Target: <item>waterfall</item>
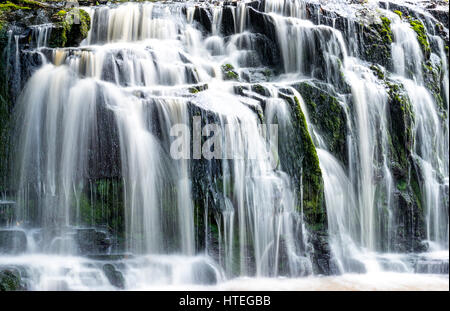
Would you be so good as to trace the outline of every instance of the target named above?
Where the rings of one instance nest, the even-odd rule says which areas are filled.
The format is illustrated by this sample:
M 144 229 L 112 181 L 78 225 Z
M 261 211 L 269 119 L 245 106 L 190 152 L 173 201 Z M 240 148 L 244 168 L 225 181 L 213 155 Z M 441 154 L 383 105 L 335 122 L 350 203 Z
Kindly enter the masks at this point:
M 340 103 L 347 109 L 354 109 L 350 116 L 356 118 L 347 124 L 349 135 L 349 158 L 357 156 L 346 171 L 329 150 L 312 123 L 307 122 L 314 135 L 323 174 L 325 199 L 327 204 L 330 240 L 341 271 L 361 271 L 357 261 L 364 262 L 365 270 L 380 270 L 375 253 L 381 251 L 395 251 L 392 244 L 398 228 L 395 219 L 395 187 L 391 164 L 393 156 L 389 150 L 390 138 L 388 120 L 388 93 L 384 85 L 380 84 L 369 66 L 354 56 L 350 57 L 340 31 L 325 25 L 315 25 L 294 9 L 294 4 L 306 4 L 301 1 L 271 1 L 265 0 L 265 10 L 273 18 L 285 72 L 324 80 L 338 87 L 348 84 L 351 90 L 352 100 L 343 98 Z M 435 101 L 423 84 L 423 69 L 424 58 L 416 34 L 409 23 L 401 20 L 397 14 L 385 12 L 392 21 L 393 42 L 391 47 L 393 72 L 410 80 L 402 80 L 411 102 L 415 118 L 414 125 L 415 157 L 424 177 L 424 199 L 427 237 L 432 245 L 431 249 L 437 247 L 448 248 L 448 212 L 447 203 L 448 197 L 445 193 L 448 171 L 448 158 L 443 150 L 448 147 L 448 124 L 442 121 Z M 446 58 L 442 49 L 442 38 L 436 37 L 443 68 L 443 81 L 447 81 L 448 72 Z M 344 209 L 341 194 L 346 192 Z M 350 39 L 350 44 L 355 45 L 356 40 Z M 447 86 L 443 86 L 446 98 Z M 332 27 L 337 27 L 333 19 Z M 342 75 L 345 81 L 342 85 Z
M 424 56 L 413 29 L 409 28 L 397 18 L 393 26 L 394 34 L 394 41 L 392 45 L 394 69 L 395 73 L 399 75 L 411 102 L 415 118 L 413 130 L 414 142 L 414 157 L 420 169 L 423 180 L 423 191 L 424 195 L 423 202 L 426 215 L 426 232 L 428 241 L 432 243 L 431 248 L 448 249 L 448 195 L 444 194 L 448 186 L 449 164 L 448 158 L 449 138 L 448 133 L 449 129 L 448 122 L 441 122 L 444 112 L 448 117 L 448 76 L 447 57 L 442 48 L 443 44 L 442 38 L 429 36 L 436 41 L 439 47 L 439 55 L 434 55 L 441 64 L 442 68 L 442 79 L 444 108 L 439 108 L 437 102 L 425 87 L 422 72 L 422 67 L 424 63 Z M 405 58 L 406 54 L 411 56 Z
M 13 236 L 12 257 L 0 255 L 0 265 L 11 265 L 11 257 L 29 270 L 25 278 L 30 289 L 152 289 L 169 286 L 232 284 L 241 280 L 296 278 L 322 274 L 439 272 L 448 269 L 448 249 L 449 129 L 448 124 L 449 90 L 445 40 L 424 21 L 430 51 L 426 53 L 409 21 L 370 0 L 366 7 L 377 7 L 373 29 L 381 28 L 380 15 L 390 18 L 389 59 L 374 62 L 369 53 L 356 7 L 341 1 L 268 0 L 213 3 L 209 1 L 120 3 L 81 8 L 91 16 L 90 31 L 78 47 L 50 48 L 53 24 L 33 25 L 26 52 L 22 52 L 20 36 L 9 32 L 8 65 L 19 83 L 27 76 L 24 61 L 39 56 L 14 106 L 14 163 L 10 197 L 0 200 L 0 207 L 14 205 L 14 223 L 8 218 L 0 235 Z M 439 68 L 438 93 L 431 89 L 426 68 Z

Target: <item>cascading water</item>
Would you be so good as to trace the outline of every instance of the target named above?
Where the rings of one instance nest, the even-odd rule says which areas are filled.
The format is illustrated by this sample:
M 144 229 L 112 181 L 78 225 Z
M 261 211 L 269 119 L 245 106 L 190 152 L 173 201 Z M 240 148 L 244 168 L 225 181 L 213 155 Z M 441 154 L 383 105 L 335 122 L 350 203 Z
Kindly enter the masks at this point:
M 426 233 L 432 249 L 448 249 L 448 195 L 444 193 L 448 187 L 449 165 L 448 157 L 449 139 L 449 131 L 448 122 L 440 122 L 448 113 L 448 76 L 447 57 L 442 48 L 443 43 L 441 38 L 434 37 L 439 47 L 439 55 L 434 55 L 441 64 L 442 70 L 443 101 L 446 108 L 439 108 L 436 101 L 425 87 L 421 66 L 424 62 L 424 56 L 421 47 L 415 38 L 416 34 L 410 27 L 404 27 L 398 18 L 393 26 L 394 33 L 393 54 L 394 72 L 401 76 L 401 80 L 410 99 L 415 117 L 415 123 L 413 128 L 414 144 L 414 156 L 423 178 L 423 191 L 424 195 L 423 202 L 426 215 Z M 408 58 L 409 62 L 405 60 L 404 54 L 413 55 Z
M 354 48 L 349 56 L 341 32 L 328 26 L 315 26 L 301 14 L 296 6 L 306 3 L 302 1 L 277 1 L 265 0 L 265 11 L 273 15 L 284 66 L 286 72 L 295 72 L 324 80 L 339 88 L 341 75 L 350 87 L 352 98 L 350 103 L 344 98 L 341 103 L 346 110 L 353 109 L 354 121 L 347 124 L 350 135 L 348 156 L 357 156 L 346 172 L 338 160 L 328 152 L 329 148 L 309 121 L 309 126 L 315 139 L 324 180 L 324 189 L 328 212 L 329 232 L 332 246 L 340 271 L 360 271 L 362 261 L 365 270 L 379 271 L 382 267 L 376 257 L 383 256 L 375 252 L 391 252 L 396 250 L 391 244 L 397 229 L 394 217 L 394 184 L 389 147 L 390 141 L 388 121 L 388 92 L 378 81 L 371 68 L 358 58 L 358 49 Z M 424 194 L 423 203 L 426 207 L 426 228 L 428 239 L 439 248 L 448 249 L 448 197 L 445 193 L 448 171 L 448 156 L 444 150 L 448 150 L 448 123 L 441 121 L 436 103 L 428 91 L 423 86 L 422 67 L 424 62 L 422 52 L 416 34 L 409 23 L 402 21 L 397 14 L 386 11 L 387 16 L 393 21 L 392 63 L 394 73 L 413 79 L 403 82 L 415 114 L 414 137 L 416 153 L 424 153 L 423 157 L 417 156 L 424 178 Z M 435 36 L 439 49 L 438 61 L 443 63 L 443 81 L 447 81 L 448 74 L 446 57 L 442 49 L 443 43 L 441 37 Z M 406 264 L 400 263 L 400 270 L 409 269 Z M 350 37 L 349 44 L 353 46 L 355 41 Z M 448 86 L 443 87 L 446 98 Z M 299 39 L 293 40 L 286 39 L 292 37 Z M 331 26 L 336 27 L 334 19 Z M 386 266 L 385 258 L 381 262 Z M 399 267 L 394 259 L 394 266 Z
M 213 284 L 240 277 L 300 277 L 322 272 L 316 232 L 327 231 L 331 256 L 328 273 L 377 272 L 385 271 L 412 272 L 417 269 L 417 260 L 405 255 L 400 232 L 415 232 L 416 213 L 411 221 L 399 220 L 399 194 L 404 187 L 416 187 L 411 174 L 399 183 L 394 163 L 390 90 L 359 53 L 358 38 L 345 33 L 357 29 L 349 23 L 343 31 L 334 22 L 330 23 L 314 1 L 268 0 L 258 2 L 240 1 L 236 4 L 162 3 L 131 3 L 82 8 L 91 16 L 91 30 L 78 48 L 48 48 L 52 28 L 50 23 L 33 28 L 33 51 L 43 60 L 38 70 L 30 77 L 18 98 L 16 110 L 17 138 L 16 201 L 0 201 L 0 207 L 15 204 L 15 224 L 6 223 L 8 234 L 14 236 L 14 256 L 0 256 L 0 267 L 15 263 L 28 270 L 26 280 L 29 289 L 147 289 L 188 284 Z M 443 40 L 437 35 L 429 35 L 440 54 L 431 54 L 442 67 L 443 108 L 438 107 L 423 78 L 424 55 L 413 28 L 396 14 L 382 10 L 392 21 L 392 68 L 378 69 L 393 72 L 388 77 L 403 87 L 414 116 L 411 129 L 412 155 L 410 170 L 417 169 L 426 236 L 430 251 L 448 250 L 448 149 L 449 145 L 448 114 L 448 68 Z M 323 203 L 327 226 L 320 230 L 310 223 L 312 191 L 307 167 L 291 163 L 304 156 L 313 148 L 323 182 Z M 310 103 L 308 90 L 320 90 L 320 98 L 333 98 L 345 133 L 342 147 L 330 140 L 331 124 L 321 125 L 316 103 Z M 276 55 L 269 47 L 279 52 L 279 64 L 264 57 Z M 15 36 L 16 66 L 20 65 L 18 40 Z M 298 131 L 298 122 L 305 122 L 302 137 Z M 279 132 L 270 132 L 275 123 Z

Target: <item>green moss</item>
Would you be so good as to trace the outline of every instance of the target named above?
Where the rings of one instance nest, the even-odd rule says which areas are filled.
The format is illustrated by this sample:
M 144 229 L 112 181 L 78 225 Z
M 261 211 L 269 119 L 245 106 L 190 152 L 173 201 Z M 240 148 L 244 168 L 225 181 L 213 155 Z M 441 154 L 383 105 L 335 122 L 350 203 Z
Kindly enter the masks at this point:
M 425 28 L 422 22 L 418 20 L 416 20 L 410 19 L 410 24 L 413 30 L 416 32 L 418 41 L 426 58 L 430 57 L 431 50 L 427 35 L 425 29 Z
M 224 64 L 223 66 L 222 64 L 222 68 L 225 72 L 226 71 L 234 70 L 234 67 L 230 64 Z
M 408 174 L 409 166 L 409 157 L 413 144 L 413 135 L 412 128 L 414 120 L 414 116 L 409 98 L 404 92 L 403 88 L 398 84 L 388 80 L 386 83 L 388 90 L 389 101 L 390 123 L 389 140 L 390 148 L 390 152 L 392 156 L 392 165 L 395 169 L 397 176 L 401 176 L 404 180 Z
M 30 7 L 22 6 L 15 4 L 9 1 L 5 1 L 7 2 L 0 4 L 0 11 L 4 11 L 21 10 L 28 10 L 32 9 Z
M 16 271 L 12 270 L 4 270 L 0 271 L 0 291 L 15 291 L 20 290 L 22 289 L 21 280 L 20 274 Z
M 401 19 L 403 17 L 403 13 L 401 11 L 395 10 L 394 9 L 394 13 L 397 14 Z
M 258 84 L 252 86 L 252 91 L 261 95 L 265 96 L 266 94 L 266 90 L 262 85 Z
M 391 21 L 385 16 L 380 17 L 380 22 L 369 25 L 361 24 L 363 36 L 364 51 L 366 59 L 371 62 L 379 64 L 386 67 L 390 66 L 392 55 L 391 46 L 392 40 Z
M 323 206 L 323 181 L 317 152 L 308 130 L 308 127 L 305 116 L 301 108 L 298 98 L 294 96 L 295 105 L 294 116 L 296 120 L 295 125 L 295 129 L 300 138 L 303 156 L 302 170 L 303 198 L 303 213 L 308 224 L 316 226 L 315 231 L 322 230 L 326 221 L 326 215 Z
M 89 14 L 85 11 L 81 9 L 75 8 L 67 10 L 61 10 L 54 15 L 54 17 L 57 21 L 55 24 L 56 28 L 52 31 L 50 40 L 49 41 L 49 47 L 58 47 L 77 46 L 81 40 L 87 37 L 89 31 L 90 25 L 90 18 Z
M 37 1 L 31 0 L 17 0 L 13 1 L 16 2 L 20 4 L 25 5 L 31 8 L 39 8 L 46 7 L 43 4 Z
M 226 74 L 227 81 L 228 80 L 238 80 L 239 78 L 238 74 L 232 71 L 228 71 Z
M 267 77 L 271 77 L 273 74 L 272 70 L 268 69 L 265 69 L 263 72 L 264 76 Z
M 225 64 L 223 65 L 222 66 L 222 70 L 224 77 L 225 80 L 237 80 L 239 79 L 239 75 L 234 71 L 234 67 L 230 64 Z
M 68 12 L 64 10 L 60 10 L 57 14 L 57 16 L 62 17 L 64 17 L 67 13 Z
M 82 226 L 106 227 L 109 232 L 119 237 L 123 237 L 125 228 L 124 217 L 123 184 L 121 180 L 109 179 L 99 179 L 86 186 L 77 196 L 73 198 L 73 206 L 72 211 L 78 211 L 78 216 L 76 213 L 72 215 Z
M 414 175 L 411 178 L 410 183 L 414 197 L 416 205 L 419 209 L 423 211 L 422 204 L 422 192 L 419 185 L 416 174 L 412 174 Z
M 385 79 L 385 75 L 381 68 L 379 66 L 375 65 L 371 65 L 370 68 L 378 78 L 378 79 L 383 80 Z
M 391 21 L 386 17 L 380 17 L 380 18 L 382 22 L 382 28 L 380 29 L 380 33 L 385 43 L 391 44 L 392 42 L 392 32 L 390 27 L 391 23 Z
M 405 191 L 407 188 L 407 182 L 404 180 L 400 180 L 397 184 L 397 189 L 401 191 Z
M 310 120 L 315 126 L 325 141 L 330 151 L 345 164 L 347 164 L 347 143 L 346 138 L 347 134 L 346 117 L 345 111 L 336 97 L 324 91 L 320 84 L 317 86 L 307 82 L 304 82 L 293 85 L 302 96 L 307 107 Z

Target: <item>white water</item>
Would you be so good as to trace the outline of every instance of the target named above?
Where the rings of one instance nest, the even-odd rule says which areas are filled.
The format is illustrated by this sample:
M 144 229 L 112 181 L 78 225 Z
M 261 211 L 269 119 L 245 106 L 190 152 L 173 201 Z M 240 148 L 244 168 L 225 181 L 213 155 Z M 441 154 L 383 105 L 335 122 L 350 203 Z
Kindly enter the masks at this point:
M 394 221 L 394 183 L 390 165 L 388 122 L 387 90 L 379 83 L 367 64 L 354 57 L 349 57 L 341 32 L 327 26 L 316 26 L 304 19 L 296 6 L 304 1 L 288 1 L 268 0 L 265 6 L 266 12 L 273 12 L 281 51 L 286 72 L 293 71 L 307 76 L 320 77 L 317 71 L 324 67 L 326 81 L 337 85 L 341 71 L 351 88 L 353 99 L 351 103 L 342 100 L 346 110 L 351 104 L 355 118 L 355 129 L 350 122 L 349 158 L 355 157 L 356 162 L 346 170 L 327 150 L 327 146 L 310 123 L 309 126 L 315 137 L 324 181 L 331 246 L 340 271 L 355 271 L 354 263 L 363 262 L 366 271 L 378 271 L 383 270 L 376 258 L 378 251 L 393 251 L 391 241 L 397 230 Z M 448 122 L 441 122 L 436 102 L 423 86 L 422 68 L 423 56 L 415 33 L 408 22 L 402 21 L 396 14 L 386 11 L 387 16 L 392 20 L 393 41 L 392 50 L 394 73 L 410 79 L 402 82 L 410 99 L 416 119 L 414 123 L 414 136 L 416 155 L 424 180 L 423 186 L 427 236 L 431 250 L 448 248 L 448 194 L 444 193 L 448 183 Z M 440 50 L 438 56 L 442 62 L 443 82 L 448 81 L 448 68 L 441 38 L 429 36 L 436 40 Z M 448 108 L 448 86 L 443 84 L 445 100 Z M 357 55 L 354 50 L 350 55 Z
M 394 33 L 393 54 L 393 63 L 395 72 L 401 76 L 401 80 L 410 99 L 415 118 L 413 130 L 415 159 L 420 169 L 424 182 L 423 186 L 424 198 L 423 202 L 426 214 L 426 233 L 432 249 L 449 249 L 448 196 L 445 192 L 449 184 L 449 162 L 448 158 L 449 140 L 449 122 L 442 122 L 443 112 L 447 117 L 449 112 L 448 81 L 448 71 L 447 58 L 443 48 L 442 38 L 430 36 L 430 40 L 436 40 L 439 47 L 439 55 L 433 54 L 441 64 L 442 70 L 443 101 L 446 108 L 440 111 L 436 101 L 425 87 L 421 67 L 424 58 L 421 48 L 415 39 L 416 35 L 412 29 L 405 27 L 397 18 L 393 26 Z M 411 63 L 408 63 L 403 59 L 407 59 Z M 406 54 L 411 56 L 405 58 Z
M 101 269 L 102 263 L 77 256 L 72 235 L 75 227 L 83 227 L 81 203 L 89 167 L 88 150 L 95 147 L 98 123 L 96 110 L 100 107 L 112 112 L 119 139 L 126 217 L 126 250 L 140 256 L 114 263 L 124 275 L 126 289 L 173 289 L 206 282 L 212 270 L 219 285 L 206 289 L 416 289 L 430 286 L 434 289 L 448 289 L 448 277 L 409 274 L 415 270 L 406 259 L 391 254 L 390 237 L 395 231 L 391 215 L 393 187 L 387 148 L 387 93 L 364 62 L 349 56 L 342 33 L 328 26 L 317 26 L 306 20 L 302 1 L 266 1 L 265 10 L 274 19 L 285 73 L 277 83 L 264 84 L 271 92 L 270 98 L 266 98 L 265 116 L 268 122 L 276 116 L 283 130 L 289 130 L 290 120 L 286 102 L 278 98 L 277 87 L 288 85 L 302 78 L 320 78 L 331 84 L 339 85 L 343 76 L 351 88 L 353 100 L 339 103 L 356 119 L 354 125 L 349 125 L 349 146 L 356 146 L 354 161 L 346 169 L 330 152 L 310 121 L 300 93 L 290 89 L 300 102 L 318 151 L 324 182 L 331 250 L 340 272 L 359 271 L 361 264 L 369 274 L 358 275 L 348 274 L 339 277 L 291 279 L 261 279 L 281 275 L 296 277 L 311 274 L 310 248 L 301 212 L 296 210 L 297 201 L 290 177 L 280 167 L 272 168 L 278 157 L 258 129 L 259 121 L 253 110 L 260 102 L 233 94 L 233 82 L 222 81 L 220 65 L 231 64 L 240 75 L 251 67 L 255 52 L 250 50 L 252 34 L 247 31 L 246 5 L 240 2 L 233 12 L 236 34 L 226 39 L 221 34 L 222 11 L 219 6 L 213 9 L 212 35 L 204 37 L 193 20 L 194 9 L 189 7 L 185 18 L 179 5 L 125 4 L 115 8 L 103 7 L 87 9 L 94 21 L 88 37 L 78 50 L 56 49 L 46 63 L 33 75 L 21 95 L 19 111 L 25 125 L 21 133 L 21 161 L 18 224 L 24 225 L 31 221 L 45 231 L 59 227 L 63 231 L 46 242 L 53 253 L 65 256 L 52 256 L 37 250 L 30 238 L 26 256 L 0 257 L 0 264 L 28 266 L 30 270 L 29 289 L 113 289 Z M 434 100 L 421 84 L 420 47 L 407 24 L 398 21 L 393 26 L 394 37 L 393 52 L 395 72 L 401 77 L 417 118 L 413 134 L 420 143 L 414 149 L 423 174 L 428 238 L 437 249 L 448 249 L 448 197 L 444 188 L 448 183 L 448 125 L 442 130 Z M 218 117 L 220 130 L 231 132 L 227 151 L 235 157 L 242 155 L 240 160 L 220 161 L 223 178 L 221 182 L 224 206 L 220 212 L 213 211 L 218 231 L 219 254 L 213 254 L 211 244 L 200 251 L 196 250 L 191 162 L 184 159 L 174 160 L 166 153 L 175 138 L 168 133 L 174 124 L 189 124 L 189 108 L 191 104 Z M 48 35 L 45 26 L 37 34 L 37 48 L 44 46 Z M 188 90 L 189 86 L 207 84 L 209 89 L 192 95 Z M 410 273 L 383 272 L 381 263 L 387 261 L 391 270 Z M 161 138 L 153 131 L 153 127 L 161 127 Z M 258 155 L 256 160 L 247 159 L 244 155 Z M 203 220 L 210 221 L 207 206 Z M 377 198 L 377 192 L 386 199 L 382 202 Z M 42 262 L 52 262 L 51 267 L 44 266 Z M 406 72 L 418 73 L 411 77 Z M 444 76 L 448 80 L 448 67 Z

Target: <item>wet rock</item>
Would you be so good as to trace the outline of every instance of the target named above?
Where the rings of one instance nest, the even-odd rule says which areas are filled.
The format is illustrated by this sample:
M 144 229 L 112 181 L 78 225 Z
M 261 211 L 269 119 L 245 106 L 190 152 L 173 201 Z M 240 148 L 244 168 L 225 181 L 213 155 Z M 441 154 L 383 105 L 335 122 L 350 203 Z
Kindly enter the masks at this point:
M 19 230 L 0 230 L 0 254 L 4 253 L 9 254 L 17 254 L 25 252 L 27 248 L 27 238 L 24 232 Z
M 234 16 L 231 7 L 227 6 L 223 8 L 222 18 L 221 31 L 226 37 L 235 33 Z
M 302 96 L 304 101 L 307 106 L 310 120 L 317 128 L 322 136 L 326 141 L 330 151 L 345 165 L 348 165 L 347 127 L 347 117 L 344 109 L 335 96 L 326 91 L 326 85 L 317 81 L 305 82 L 294 84 L 293 87 L 297 89 Z
M 208 11 L 205 8 L 201 7 L 195 7 L 195 9 L 193 17 L 194 21 L 198 22 L 199 24 L 203 26 L 204 30 L 209 33 L 211 33 L 212 29 L 212 25 L 211 18 Z
M 117 270 L 115 266 L 111 264 L 105 264 L 103 267 L 103 271 L 105 275 L 108 279 L 111 285 L 121 289 L 125 288 L 125 280 L 121 272 Z
M 251 45 L 249 48 L 253 50 L 257 53 L 260 63 L 265 66 L 269 66 L 276 70 L 281 70 L 281 60 L 280 51 L 278 47 L 275 42 L 265 35 L 263 34 L 252 34 L 250 37 L 251 41 Z
M 237 72 L 235 71 L 233 66 L 230 64 L 226 64 L 222 66 L 222 72 L 224 81 L 225 80 L 239 80 L 239 76 Z
M 132 259 L 134 255 L 130 254 L 100 254 L 98 255 L 87 255 L 87 257 L 94 260 L 105 261 L 118 261 L 126 259 Z
M 79 45 L 81 41 L 87 37 L 90 26 L 90 18 L 89 14 L 85 11 L 81 9 L 74 8 L 66 11 L 61 9 L 55 16 L 56 21 L 52 30 L 49 40 L 49 47 L 64 47 L 68 46 L 73 47 Z
M 76 242 L 80 253 L 85 255 L 88 254 L 101 254 L 107 252 L 111 245 L 111 241 L 106 232 L 98 231 L 95 229 L 77 229 L 75 237 Z
M 262 34 L 274 42 L 278 42 L 277 39 L 276 30 L 275 25 L 273 20 L 270 16 L 265 14 L 258 11 L 253 8 L 248 8 L 248 15 L 249 23 L 250 27 L 254 32 Z
M 12 223 L 14 216 L 14 214 L 15 202 L 5 201 L 0 200 L 0 226 L 5 226 L 5 227 Z M 0 192 L 2 191 L 0 185 Z M 0 152 L 0 157 L 1 155 L 1 150 Z
M 215 270 L 210 264 L 202 262 L 198 262 L 200 263 L 195 263 L 192 268 L 192 271 L 195 281 L 196 284 L 213 285 L 217 283 L 217 281 L 218 283 L 217 274 Z
M 311 260 L 313 265 L 313 271 L 315 274 L 328 275 L 335 275 L 340 273 L 335 262 L 331 255 L 330 247 L 328 241 L 328 235 L 324 232 L 315 232 L 310 237 L 310 242 L 313 248 L 312 256 Z
M 291 94 L 289 89 L 279 91 L 279 98 L 285 99 L 289 105 L 292 118 L 292 128 L 288 128 L 283 131 L 279 131 L 279 147 L 280 163 L 286 173 L 290 175 L 293 181 L 295 191 L 299 197 L 303 188 L 303 210 L 304 218 L 311 232 L 326 232 L 327 224 L 327 220 L 323 189 L 324 185 L 317 152 L 308 129 L 305 116 L 300 104 L 299 99 Z M 300 206 L 296 207 L 300 210 Z
M 0 267 L 0 291 L 17 291 L 25 289 L 21 281 L 21 277 L 19 272 L 17 270 L 13 269 L 1 269 Z
M 449 272 L 449 263 L 448 259 L 446 260 L 440 260 L 428 259 L 424 258 L 418 260 L 415 265 L 414 268 L 415 273 L 436 274 L 448 274 Z

